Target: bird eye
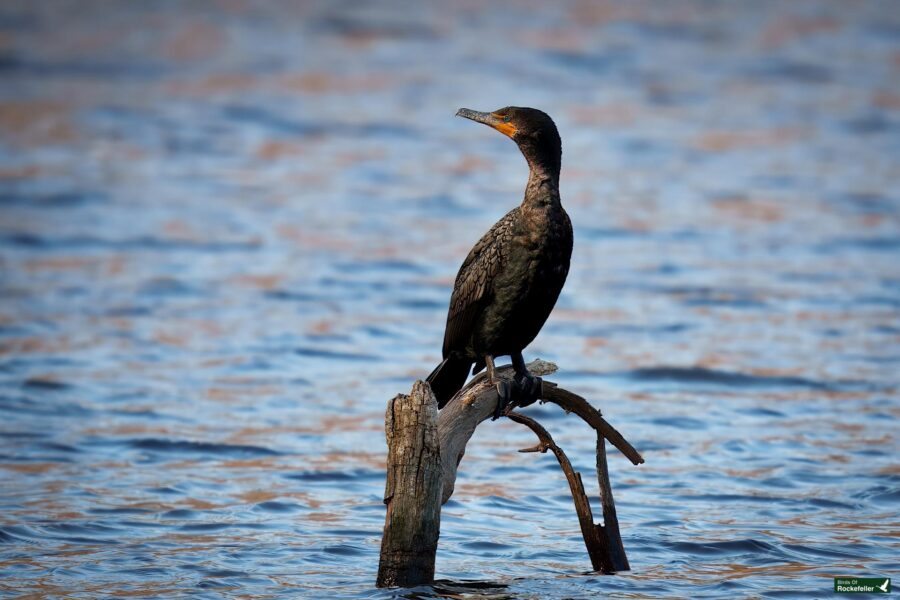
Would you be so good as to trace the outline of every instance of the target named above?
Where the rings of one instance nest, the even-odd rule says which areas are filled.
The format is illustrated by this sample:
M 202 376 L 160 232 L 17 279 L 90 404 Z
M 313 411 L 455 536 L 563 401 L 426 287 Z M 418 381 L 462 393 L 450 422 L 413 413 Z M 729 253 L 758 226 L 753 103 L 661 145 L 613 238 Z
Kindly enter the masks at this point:
M 511 121 L 511 117 L 510 115 L 506 115 L 502 118 L 505 123 L 509 123 Z

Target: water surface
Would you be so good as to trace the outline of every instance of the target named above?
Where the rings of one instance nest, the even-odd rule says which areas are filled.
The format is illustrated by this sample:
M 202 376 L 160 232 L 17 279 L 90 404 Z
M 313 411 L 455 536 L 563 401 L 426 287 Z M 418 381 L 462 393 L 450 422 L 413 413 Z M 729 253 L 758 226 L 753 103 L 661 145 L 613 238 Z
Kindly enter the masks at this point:
M 0 15 L 0 591 L 54 596 L 431 597 L 500 598 L 830 596 L 833 575 L 898 575 L 900 485 L 897 374 L 900 364 L 900 14 L 885 2 L 593 3 L 424 7 L 403 5 L 211 2 L 190 3 L 8 2 Z M 489 110 L 509 104 L 539 106 L 556 118 L 564 143 L 561 195 L 574 223 L 576 242 L 569 282 L 543 332 L 525 354 L 559 363 L 555 381 L 589 398 L 647 459 L 637 468 L 614 451 L 609 460 L 624 542 L 633 571 L 612 576 L 592 575 L 563 477 L 552 456 L 516 453 L 533 442 L 528 431 L 509 422 L 486 423 L 469 446 L 453 500 L 444 507 L 436 586 L 401 592 L 373 588 L 383 521 L 384 405 L 437 364 L 452 278 L 473 241 L 521 198 L 527 168 L 510 141 L 453 115 L 460 106 Z M 590 482 L 594 441 L 589 430 L 549 407 L 527 408 L 547 426 Z

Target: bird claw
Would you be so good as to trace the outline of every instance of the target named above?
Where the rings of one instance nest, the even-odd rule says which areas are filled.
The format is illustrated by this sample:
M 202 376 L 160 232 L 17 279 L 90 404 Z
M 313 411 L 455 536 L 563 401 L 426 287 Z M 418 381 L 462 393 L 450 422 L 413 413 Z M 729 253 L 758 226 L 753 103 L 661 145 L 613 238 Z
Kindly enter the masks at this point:
M 516 375 L 513 382 L 502 380 L 495 382 L 498 398 L 492 420 L 496 420 L 500 417 L 506 415 L 514 406 L 525 407 L 540 399 L 542 394 L 542 378 L 528 374 L 522 375 Z
M 529 405 L 542 398 L 542 379 L 527 372 L 522 374 L 516 374 L 515 381 L 519 393 L 517 399 L 517 404 L 523 407 Z
M 509 382 L 502 380 L 495 383 L 498 395 L 498 399 L 492 419 L 492 420 L 496 420 L 505 413 L 506 409 L 513 403 L 512 391 L 512 387 Z

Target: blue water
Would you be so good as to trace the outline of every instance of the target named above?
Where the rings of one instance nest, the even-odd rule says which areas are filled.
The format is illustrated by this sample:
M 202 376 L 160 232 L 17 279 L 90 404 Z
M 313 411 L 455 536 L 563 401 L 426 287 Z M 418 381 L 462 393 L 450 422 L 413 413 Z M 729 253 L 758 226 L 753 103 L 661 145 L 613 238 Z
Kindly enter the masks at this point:
M 51 596 L 409 598 L 774 597 L 830 597 L 834 575 L 899 576 L 900 475 L 897 419 L 900 415 L 900 12 L 887 2 L 464 4 L 436 6 L 222 2 L 104 3 L 4 2 L 0 19 L 0 593 Z M 576 242 L 569 280 L 552 317 L 525 355 L 559 363 L 554 381 L 588 397 L 646 457 L 640 468 L 611 452 L 611 475 L 631 573 L 592 575 L 564 480 L 552 456 L 516 453 L 533 442 L 528 431 L 510 422 L 485 423 L 469 445 L 453 500 L 444 507 L 435 586 L 405 592 L 374 589 L 383 513 L 385 403 L 437 364 L 452 279 L 469 246 L 522 196 L 527 168 L 509 139 L 452 115 L 460 106 L 489 110 L 510 104 L 540 107 L 555 117 L 564 142 L 561 197 L 574 222 Z M 526 408 L 549 428 L 591 486 L 592 432 L 551 407 Z

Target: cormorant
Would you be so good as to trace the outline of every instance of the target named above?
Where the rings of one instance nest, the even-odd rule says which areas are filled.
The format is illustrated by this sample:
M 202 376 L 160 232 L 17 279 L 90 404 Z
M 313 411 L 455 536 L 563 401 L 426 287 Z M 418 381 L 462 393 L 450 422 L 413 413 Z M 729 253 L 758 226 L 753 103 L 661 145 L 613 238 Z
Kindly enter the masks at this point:
M 488 125 L 514 140 L 529 164 L 530 171 L 523 202 L 499 220 L 472 248 L 458 272 L 451 298 L 443 345 L 443 360 L 427 378 L 441 409 L 465 383 L 471 366 L 473 375 L 486 366 L 490 379 L 497 387 L 500 398 L 495 419 L 512 399 L 513 389 L 495 376 L 494 358 L 510 355 L 515 372 L 516 400 L 522 405 L 533 402 L 540 393 L 540 378 L 530 375 L 521 352 L 537 335 L 553 308 L 568 274 L 573 242 L 572 223 L 561 205 L 558 187 L 561 162 L 561 141 L 555 124 L 548 115 L 535 108 L 507 107 L 489 113 L 460 108 L 457 115 Z

